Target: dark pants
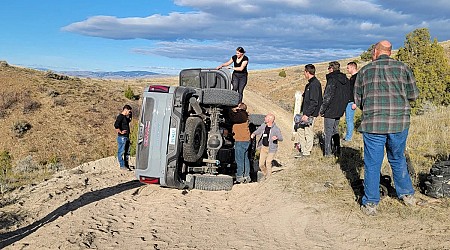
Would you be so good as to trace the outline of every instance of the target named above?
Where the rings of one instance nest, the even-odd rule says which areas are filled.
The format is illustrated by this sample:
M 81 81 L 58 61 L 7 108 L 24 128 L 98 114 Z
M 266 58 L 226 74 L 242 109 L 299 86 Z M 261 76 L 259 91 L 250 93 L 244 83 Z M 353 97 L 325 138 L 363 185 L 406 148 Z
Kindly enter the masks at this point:
M 339 151 L 340 144 L 339 139 L 340 141 L 338 129 L 339 123 L 339 118 L 324 118 L 324 155 L 328 156 L 332 155 L 333 151 L 338 155 Z M 334 142 L 333 145 L 334 151 L 332 148 L 332 141 Z
M 239 73 L 233 72 L 232 79 L 233 90 L 238 92 L 239 94 L 239 103 L 241 103 L 243 99 L 243 95 L 244 89 L 247 83 L 247 73 Z

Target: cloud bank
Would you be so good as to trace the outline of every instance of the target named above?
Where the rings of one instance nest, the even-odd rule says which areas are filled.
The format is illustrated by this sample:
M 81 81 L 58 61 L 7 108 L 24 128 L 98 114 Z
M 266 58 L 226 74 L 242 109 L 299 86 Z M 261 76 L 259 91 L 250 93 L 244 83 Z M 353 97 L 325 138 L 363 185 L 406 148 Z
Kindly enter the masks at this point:
M 450 0 L 437 0 L 430 4 L 422 1 L 340 0 L 331 2 L 323 0 L 262 0 L 258 1 L 244 0 L 175 0 L 174 4 L 190 9 L 190 12 L 173 12 L 166 15 L 151 13 L 145 17 L 136 17 L 92 16 L 85 20 L 67 25 L 61 30 L 88 36 L 119 40 L 136 39 L 145 39 L 152 41 L 148 47 L 135 48 L 132 52 L 147 55 L 162 55 L 170 58 L 215 61 L 221 62 L 229 59 L 237 46 L 244 46 L 252 64 L 275 66 L 292 65 L 357 56 L 372 44 L 383 39 L 391 40 L 395 49 L 403 45 L 406 34 L 417 28 L 428 27 L 432 36 L 442 40 L 450 40 L 450 20 L 447 15 L 450 11 Z

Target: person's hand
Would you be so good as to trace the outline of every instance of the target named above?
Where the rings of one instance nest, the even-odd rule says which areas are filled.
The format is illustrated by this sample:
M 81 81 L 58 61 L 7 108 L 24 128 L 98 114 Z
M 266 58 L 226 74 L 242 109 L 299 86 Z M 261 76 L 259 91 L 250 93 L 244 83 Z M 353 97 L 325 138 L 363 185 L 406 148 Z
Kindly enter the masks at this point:
M 127 132 L 127 130 L 123 130 L 122 129 L 121 134 L 126 134 Z
M 304 115 L 303 115 L 301 119 L 302 121 L 307 122 L 308 120 L 308 116 Z
M 218 70 L 222 68 L 222 65 L 219 66 L 215 68 Z
M 254 134 L 251 134 L 251 139 L 252 139 L 256 136 Z
M 272 140 L 274 141 L 278 139 L 277 136 L 272 136 Z
M 357 108 L 357 105 L 353 103 L 351 109 L 354 110 Z

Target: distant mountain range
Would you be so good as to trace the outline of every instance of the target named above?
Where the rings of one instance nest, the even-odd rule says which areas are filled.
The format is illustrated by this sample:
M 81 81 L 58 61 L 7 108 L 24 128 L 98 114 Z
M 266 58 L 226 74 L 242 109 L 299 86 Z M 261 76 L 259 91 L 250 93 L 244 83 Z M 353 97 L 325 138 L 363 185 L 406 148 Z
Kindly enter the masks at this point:
M 108 72 L 104 72 L 84 71 L 59 71 L 58 74 L 63 74 L 63 75 L 79 77 L 88 78 L 92 78 L 113 79 L 118 79 L 125 78 L 123 79 L 138 78 L 142 78 L 160 76 L 165 76 L 167 75 L 146 71 L 126 71 Z

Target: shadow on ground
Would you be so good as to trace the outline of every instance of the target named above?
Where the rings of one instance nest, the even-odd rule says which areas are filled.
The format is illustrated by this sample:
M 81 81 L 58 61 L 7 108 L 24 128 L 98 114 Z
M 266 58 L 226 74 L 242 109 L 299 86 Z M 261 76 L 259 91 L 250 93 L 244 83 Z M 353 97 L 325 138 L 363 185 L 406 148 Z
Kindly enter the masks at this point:
M 135 180 L 123 183 L 114 186 L 105 188 L 87 193 L 83 194 L 78 198 L 59 207 L 43 218 L 27 226 L 18 229 L 11 232 L 0 234 L 0 249 L 10 245 L 20 240 L 33 233 L 40 228 L 48 223 L 55 221 L 56 219 L 80 208 L 91 203 L 113 196 L 122 192 L 136 188 L 142 185 L 139 181 Z

